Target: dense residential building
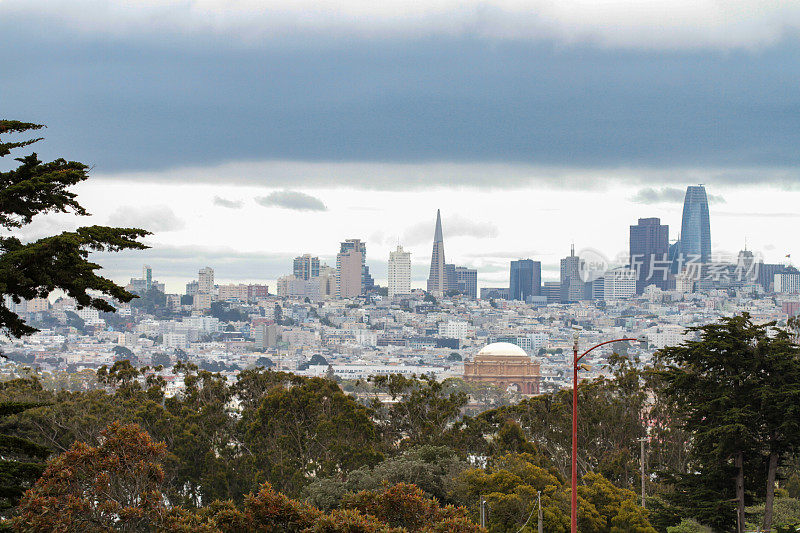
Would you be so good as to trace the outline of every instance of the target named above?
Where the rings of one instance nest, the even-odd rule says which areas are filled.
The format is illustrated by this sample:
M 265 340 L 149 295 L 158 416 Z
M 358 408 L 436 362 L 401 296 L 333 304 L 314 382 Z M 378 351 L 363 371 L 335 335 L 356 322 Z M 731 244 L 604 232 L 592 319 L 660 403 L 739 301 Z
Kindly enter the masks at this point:
M 366 264 L 366 243 L 365 243 L 359 239 L 348 239 L 340 244 L 340 254 L 349 252 L 350 251 L 356 251 L 360 253 L 361 261 L 361 274 L 360 272 L 361 284 L 360 293 L 365 294 L 374 288 L 374 281 L 370 273 L 369 268 Z
M 402 246 L 398 245 L 396 250 L 391 252 L 389 257 L 387 274 L 388 278 L 388 297 L 391 298 L 398 295 L 410 294 L 411 290 L 411 253 L 403 250 Z
M 202 293 L 211 294 L 214 290 L 214 272 L 213 268 L 206 267 L 199 270 L 198 277 L 198 292 Z
M 787 294 L 800 292 L 800 272 L 794 266 L 787 266 L 782 272 L 774 274 L 774 293 L 780 293 Z
M 440 210 L 437 210 L 437 214 L 435 228 L 432 251 L 430 270 L 429 276 L 427 282 L 427 291 L 437 297 L 442 297 L 447 291 L 448 287 L 448 283 L 445 264 L 446 264 L 443 240 L 443 235 Z
M 637 225 L 630 225 L 629 254 L 630 266 L 637 272 L 636 289 L 636 294 L 642 294 L 646 286 L 653 284 L 663 290 L 668 289 L 669 273 L 669 229 L 667 225 L 662 225 L 659 218 L 639 218 Z
M 509 297 L 513 300 L 530 301 L 531 296 L 541 296 L 541 262 L 530 259 L 522 259 L 510 262 Z
M 305 254 L 295 258 L 293 264 L 293 274 L 296 278 L 308 281 L 312 278 L 315 278 L 319 276 L 320 262 L 318 257 L 311 256 L 310 254 Z
M 680 241 L 680 261 L 684 264 L 688 262 L 694 262 L 707 263 L 711 261 L 711 251 L 710 220 L 707 194 L 704 185 L 687 187 L 683 208 Z
M 474 299 L 477 298 L 478 291 L 477 290 L 477 270 L 468 268 L 467 267 L 457 266 L 455 269 L 455 273 L 457 285 L 457 290 L 462 294 Z

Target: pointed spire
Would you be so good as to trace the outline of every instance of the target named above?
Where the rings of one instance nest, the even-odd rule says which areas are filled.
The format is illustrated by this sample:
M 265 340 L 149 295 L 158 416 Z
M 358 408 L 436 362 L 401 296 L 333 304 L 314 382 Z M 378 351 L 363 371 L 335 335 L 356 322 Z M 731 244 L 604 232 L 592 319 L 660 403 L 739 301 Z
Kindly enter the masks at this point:
M 435 228 L 434 243 L 439 242 L 443 242 L 443 236 L 440 211 L 441 210 L 437 209 L 437 215 Z
M 446 291 L 447 282 L 445 271 L 445 258 L 443 240 L 443 235 L 440 210 L 437 209 L 437 214 L 434 238 L 432 252 L 430 273 L 427 284 L 428 292 L 432 293 L 436 296 L 441 297 Z

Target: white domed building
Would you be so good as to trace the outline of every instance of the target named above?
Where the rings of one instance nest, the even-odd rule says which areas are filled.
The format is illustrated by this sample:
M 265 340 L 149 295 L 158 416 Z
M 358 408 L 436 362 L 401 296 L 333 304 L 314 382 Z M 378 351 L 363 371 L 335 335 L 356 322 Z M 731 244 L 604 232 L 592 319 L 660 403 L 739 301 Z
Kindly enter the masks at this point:
M 496 342 L 488 345 L 481 349 L 472 361 L 464 361 L 464 381 L 491 383 L 502 389 L 512 389 L 523 394 L 532 395 L 540 394 L 540 363 L 534 360 L 521 348 L 515 344 L 504 342 Z

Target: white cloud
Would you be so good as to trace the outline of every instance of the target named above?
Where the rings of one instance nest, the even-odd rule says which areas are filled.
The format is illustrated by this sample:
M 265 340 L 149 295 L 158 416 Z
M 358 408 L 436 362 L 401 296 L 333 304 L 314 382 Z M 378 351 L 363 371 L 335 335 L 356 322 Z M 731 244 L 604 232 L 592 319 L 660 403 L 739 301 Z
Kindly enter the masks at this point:
M 242 208 L 243 204 L 242 200 L 232 200 L 228 199 L 218 196 L 214 196 L 213 203 L 214 205 L 231 209 L 238 209 Z
M 265 207 L 277 207 L 300 211 L 326 211 L 328 207 L 318 198 L 301 192 L 288 190 L 282 191 L 276 191 L 271 193 L 267 196 L 255 198 L 256 203 Z
M 293 37 L 303 43 L 302 35 L 337 37 L 423 37 L 435 35 L 471 35 L 495 39 L 552 39 L 567 43 L 591 43 L 609 47 L 638 48 L 753 48 L 773 43 L 800 28 L 800 3 L 796 0 L 610 0 L 429 0 L 424 2 L 352 0 L 296 0 L 290 3 L 271 0 L 190 0 L 183 2 L 168 0 L 6 0 L 0 3 L 0 18 L 12 15 L 51 17 L 77 31 L 117 36 L 149 32 L 153 35 L 198 34 L 232 37 L 249 44 Z
M 442 214 L 442 220 L 443 236 L 446 242 L 449 238 L 460 237 L 485 238 L 494 238 L 499 235 L 499 231 L 496 225 L 490 222 L 483 222 L 468 218 L 463 217 L 459 215 L 449 216 Z M 435 228 L 435 220 L 433 219 L 427 222 L 421 222 L 407 229 L 402 236 L 401 243 L 409 245 L 415 245 L 428 242 L 432 242 Z
M 155 233 L 175 231 L 185 228 L 185 222 L 177 217 L 170 207 L 163 205 L 141 207 L 125 206 L 119 208 L 108 217 L 108 224 L 112 226 L 123 227 L 138 227 Z

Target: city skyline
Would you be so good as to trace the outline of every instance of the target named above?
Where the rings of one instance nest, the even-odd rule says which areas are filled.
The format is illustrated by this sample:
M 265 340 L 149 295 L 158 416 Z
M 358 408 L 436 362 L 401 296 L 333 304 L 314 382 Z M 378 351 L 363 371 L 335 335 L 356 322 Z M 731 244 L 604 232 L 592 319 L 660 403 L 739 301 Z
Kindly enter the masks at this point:
M 431 13 L 417 5 L 399 17 L 384 5 L 346 5 L 333 22 L 319 6 L 276 5 L 268 18 L 261 3 L 242 2 L 228 11 L 219 0 L 171 5 L 157 0 L 128 10 L 125 2 L 78 0 L 71 6 L 39 0 L 5 0 L 0 3 L 0 34 L 15 43 L 16 56 L 1 60 L 0 98 L 13 117 L 48 125 L 45 138 L 34 147 L 43 160 L 64 157 L 90 164 L 92 178 L 77 189 L 93 216 L 79 221 L 56 215 L 41 216 L 20 235 L 31 239 L 85 223 L 141 226 L 154 232 L 149 252 L 97 258 L 113 279 L 126 280 L 144 263 L 152 263 L 170 286 L 180 286 L 191 272 L 207 263 L 217 265 L 221 279 L 273 281 L 284 273 L 286 262 L 305 250 L 331 263 L 340 239 L 357 236 L 370 244 L 369 264 L 386 256 L 398 240 L 412 253 L 414 284 L 426 279 L 430 213 L 439 207 L 447 216 L 448 261 L 481 270 L 481 283 L 494 285 L 504 277 L 509 259 L 541 257 L 544 279 L 553 279 L 566 243 L 593 247 L 613 255 L 629 249 L 620 231 L 644 217 L 658 217 L 677 234 L 681 224 L 680 207 L 687 185 L 704 183 L 709 192 L 714 249 L 736 254 L 745 240 L 772 262 L 800 248 L 800 238 L 791 231 L 800 205 L 800 125 L 796 31 L 800 24 L 793 7 L 749 4 L 734 13 L 714 2 L 618 6 L 538 2 L 533 7 L 505 1 L 489 14 L 475 3 L 444 3 Z M 373 275 L 385 284 L 385 268 L 375 264 Z
M 577 250 L 592 248 L 602 252 L 611 259 L 628 255 L 629 238 L 627 228 L 638 219 L 628 219 L 625 213 L 607 211 L 590 226 L 577 228 L 582 232 L 557 232 L 559 228 L 550 222 L 551 235 L 545 232 L 525 246 L 510 241 L 500 232 L 502 212 L 489 222 L 489 232 L 457 212 L 452 214 L 445 208 L 444 236 L 448 243 L 448 259 L 479 270 L 479 286 L 496 286 L 508 277 L 508 261 L 530 257 L 542 261 L 542 281 L 559 280 L 558 265 L 569 242 L 575 241 Z M 336 244 L 345 236 L 360 235 L 357 230 L 343 230 L 343 234 L 337 231 L 330 243 L 318 233 L 291 245 L 295 247 L 283 252 L 258 252 L 229 245 L 223 248 L 184 247 L 172 245 L 157 245 L 155 249 L 133 254 L 101 255 L 100 262 L 111 272 L 114 279 L 126 281 L 146 262 L 162 273 L 162 278 L 175 293 L 188 280 L 192 271 L 207 264 L 216 265 L 220 279 L 233 282 L 249 280 L 274 284 L 278 277 L 291 272 L 291 260 L 304 253 L 312 253 L 331 266 L 335 266 Z M 775 204 L 775 216 L 769 216 L 760 233 L 751 212 L 734 213 L 737 202 L 752 204 L 757 198 L 750 194 L 738 201 L 726 192 L 727 202 L 715 202 L 713 198 L 720 196 L 720 191 L 710 190 L 715 252 L 726 252 L 733 262 L 747 239 L 748 248 L 762 254 L 766 262 L 781 262 L 791 248 L 774 238 L 774 228 L 784 214 L 788 224 L 795 218 Z M 361 238 L 368 243 L 371 251 L 367 261 L 377 282 L 386 285 L 386 257 L 399 240 L 405 249 L 412 252 L 412 287 L 423 288 L 429 272 L 432 225 L 429 217 L 413 225 L 406 225 L 406 229 L 400 237 L 373 225 L 371 234 Z M 683 195 L 681 191 L 679 203 L 642 204 L 630 203 L 641 216 L 660 215 L 663 224 L 680 227 Z M 531 217 L 544 220 L 570 220 L 561 216 L 569 212 L 568 200 L 575 195 L 556 193 L 564 200 L 562 207 L 551 207 L 532 213 Z M 365 223 L 371 219 L 369 212 L 361 212 L 356 222 Z M 716 244 L 726 232 L 732 234 L 724 240 L 728 246 Z M 176 232 L 164 232 L 161 236 L 171 237 Z M 519 218 L 511 216 L 509 222 L 515 224 Z M 772 198 L 777 204 L 786 198 Z

